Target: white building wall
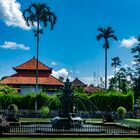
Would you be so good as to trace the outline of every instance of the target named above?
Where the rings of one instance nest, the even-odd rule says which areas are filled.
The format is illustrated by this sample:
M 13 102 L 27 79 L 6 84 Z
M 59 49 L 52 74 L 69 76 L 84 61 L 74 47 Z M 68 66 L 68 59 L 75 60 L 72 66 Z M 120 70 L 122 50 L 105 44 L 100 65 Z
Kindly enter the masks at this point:
M 21 91 L 20 92 L 21 94 L 25 94 L 32 93 L 36 91 L 36 86 L 21 86 Z M 38 92 L 42 91 L 42 86 L 38 86 Z

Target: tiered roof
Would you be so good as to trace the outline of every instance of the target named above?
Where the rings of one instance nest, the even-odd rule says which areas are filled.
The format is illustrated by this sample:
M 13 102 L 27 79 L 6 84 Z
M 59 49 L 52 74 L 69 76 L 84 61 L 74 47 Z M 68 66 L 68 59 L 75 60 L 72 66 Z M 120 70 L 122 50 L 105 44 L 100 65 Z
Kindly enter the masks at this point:
M 32 59 L 18 66 L 13 68 L 13 69 L 17 71 L 18 70 L 36 70 L 36 62 L 37 60 L 33 57 Z M 53 70 L 41 62 L 39 60 L 38 62 L 38 70 L 42 70 L 51 71 Z
M 18 76 L 20 75 L 16 74 L 11 76 L 7 78 L 6 78 L 1 81 L 0 82 L 1 84 L 16 85 L 35 85 L 36 83 L 36 78 L 35 76 L 31 77 L 33 76 L 30 77 L 26 76 L 22 77 L 24 76 Z M 63 82 L 60 81 L 51 75 L 47 76 L 49 77 L 45 77 L 41 76 L 43 77 L 38 77 L 38 84 L 41 85 L 62 85 L 63 87 Z
M 0 81 L 0 84 L 17 85 L 35 85 L 36 83 L 36 59 L 34 58 L 18 66 L 13 68 L 13 69 L 17 71 L 17 73 L 11 76 Z M 38 79 L 38 84 L 41 85 L 58 85 L 63 86 L 64 84 L 64 83 L 57 79 L 51 75 L 50 75 L 52 71 L 52 69 L 47 66 L 39 61 L 38 64 L 38 72 L 39 70 Z M 21 70 L 22 72 L 22 73 L 20 72 Z M 25 73 L 24 71 L 25 69 Z M 46 72 L 43 72 L 44 71 Z
M 76 78 L 72 83 L 73 86 L 81 87 L 85 87 L 87 85 L 85 84 L 76 77 Z
M 102 89 L 94 86 L 92 85 L 90 85 L 84 88 L 85 92 L 86 93 L 90 93 L 88 94 L 93 93 L 97 92 L 102 91 Z

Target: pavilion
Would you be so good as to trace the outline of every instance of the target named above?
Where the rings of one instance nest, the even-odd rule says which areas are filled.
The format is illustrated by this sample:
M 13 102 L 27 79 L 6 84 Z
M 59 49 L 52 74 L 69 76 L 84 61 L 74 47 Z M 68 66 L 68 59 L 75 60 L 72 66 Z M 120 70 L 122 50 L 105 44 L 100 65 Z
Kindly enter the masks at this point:
M 36 82 L 36 61 L 37 61 L 34 56 L 32 59 L 18 66 L 13 68 L 16 72 L 15 74 L 10 76 L 6 78 L 1 80 L 0 83 L 0 84 L 4 84 L 9 85 L 18 90 L 19 93 L 23 94 L 28 93 L 35 92 Z M 49 94 L 53 94 L 59 91 L 64 85 L 64 83 L 51 75 L 52 73 L 52 68 L 50 68 L 44 64 L 39 61 L 38 64 L 38 85 L 39 91 L 44 91 L 48 93 Z

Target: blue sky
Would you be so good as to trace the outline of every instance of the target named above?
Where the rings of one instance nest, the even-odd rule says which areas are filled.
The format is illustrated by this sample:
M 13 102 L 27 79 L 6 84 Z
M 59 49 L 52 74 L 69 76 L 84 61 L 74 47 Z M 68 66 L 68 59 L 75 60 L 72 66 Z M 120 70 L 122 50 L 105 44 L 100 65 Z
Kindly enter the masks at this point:
M 130 52 L 131 48 L 137 44 L 137 37 L 139 34 L 139 28 L 140 22 L 139 13 L 140 1 L 138 0 L 71 0 L 40 0 L 38 1 L 47 3 L 55 13 L 58 19 L 53 31 L 50 31 L 49 28 L 46 28 L 43 35 L 41 35 L 40 41 L 39 60 L 49 66 L 53 68 L 53 75 L 57 77 L 60 75 L 65 77 L 68 75 L 72 78 L 78 77 L 83 81 L 92 85 L 94 72 L 100 76 L 104 76 L 104 50 L 102 47 L 103 41 L 98 42 L 96 39 L 97 33 L 98 35 L 97 28 L 100 27 L 106 27 L 111 26 L 115 32 L 118 38 L 118 42 L 110 41 L 110 48 L 108 51 L 108 76 L 113 75 L 113 70 L 110 65 L 112 57 L 119 56 L 122 62 L 122 66 L 129 65 L 130 67 L 133 60 Z M 0 0 L 0 68 L 0 77 L 7 75 L 15 74 L 12 68 L 30 59 L 36 55 L 36 39 L 34 38 L 32 30 L 28 30 L 20 13 L 29 6 L 31 2 L 37 2 L 38 0 Z

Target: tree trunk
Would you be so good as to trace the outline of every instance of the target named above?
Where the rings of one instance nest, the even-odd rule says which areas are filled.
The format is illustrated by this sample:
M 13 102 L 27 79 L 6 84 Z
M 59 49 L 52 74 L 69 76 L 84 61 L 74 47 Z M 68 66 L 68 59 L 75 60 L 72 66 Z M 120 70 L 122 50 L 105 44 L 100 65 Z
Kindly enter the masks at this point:
M 107 90 L 107 48 L 105 48 L 105 90 Z
M 39 20 L 38 18 L 37 25 L 37 45 L 36 58 L 36 96 L 37 98 L 38 88 L 38 59 L 39 45 Z M 37 110 L 37 99 L 36 97 L 35 104 L 35 110 Z

